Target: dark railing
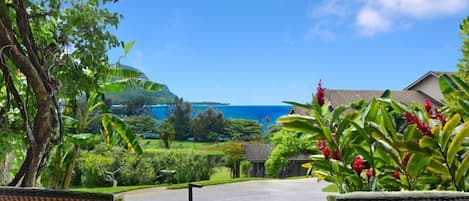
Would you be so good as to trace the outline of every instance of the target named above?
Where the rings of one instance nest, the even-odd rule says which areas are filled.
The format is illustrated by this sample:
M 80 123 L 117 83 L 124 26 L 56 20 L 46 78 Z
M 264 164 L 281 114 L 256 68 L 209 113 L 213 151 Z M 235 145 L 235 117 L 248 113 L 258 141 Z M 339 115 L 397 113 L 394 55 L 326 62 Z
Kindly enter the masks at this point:
M 193 193 L 192 188 L 194 187 L 198 188 L 202 188 L 204 186 L 202 185 L 193 183 L 189 183 L 188 185 L 189 197 L 189 201 L 193 201 Z
M 0 201 L 45 201 L 43 200 L 52 201 L 114 201 L 114 196 L 111 194 L 98 193 L 84 192 L 75 191 L 59 190 L 46 189 L 34 188 L 12 187 L 0 187 Z

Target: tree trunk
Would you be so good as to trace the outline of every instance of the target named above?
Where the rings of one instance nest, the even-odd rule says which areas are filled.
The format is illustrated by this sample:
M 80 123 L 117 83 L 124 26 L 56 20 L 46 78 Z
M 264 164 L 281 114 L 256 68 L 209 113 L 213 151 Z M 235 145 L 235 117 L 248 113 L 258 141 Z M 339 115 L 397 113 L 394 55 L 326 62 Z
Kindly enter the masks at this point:
M 22 117 L 25 122 L 25 129 L 29 145 L 26 158 L 19 173 L 20 175 L 14 180 L 18 182 L 22 179 L 21 186 L 25 186 L 34 187 L 36 181 L 37 173 L 45 152 L 45 148 L 50 141 L 51 133 L 51 115 L 50 110 L 52 103 L 51 97 L 56 93 L 49 87 L 49 80 L 44 71 L 44 67 L 35 61 L 37 54 L 35 48 L 31 49 L 31 45 L 28 36 L 22 35 L 27 43 L 27 53 L 23 53 L 19 44 L 11 28 L 11 19 L 7 14 L 5 1 L 0 1 L 1 7 L 0 18 L 0 43 L 0 47 L 3 49 L 2 56 L 11 60 L 14 65 L 24 74 L 34 93 L 35 99 L 35 107 L 36 109 L 33 128 L 29 128 L 29 118 L 26 116 Z M 27 16 L 20 16 L 26 13 L 17 13 L 18 20 L 17 25 L 21 28 L 29 28 Z M 22 33 L 30 33 L 30 29 L 25 30 L 21 29 Z
M 33 151 L 29 152 L 30 156 L 31 154 L 31 159 L 29 163 L 29 166 L 25 174 L 21 184 L 22 187 L 34 187 L 36 183 L 37 174 L 41 163 L 45 148 L 45 144 L 35 144 L 37 145 L 33 145 L 31 150 Z
M 78 145 L 74 144 L 72 148 L 72 155 L 71 162 L 68 164 L 66 172 L 64 178 L 64 180 L 62 184 L 62 189 L 68 189 L 70 186 L 71 181 L 73 173 L 73 172 L 75 165 L 76 158 L 78 153 L 78 149 L 79 149 Z

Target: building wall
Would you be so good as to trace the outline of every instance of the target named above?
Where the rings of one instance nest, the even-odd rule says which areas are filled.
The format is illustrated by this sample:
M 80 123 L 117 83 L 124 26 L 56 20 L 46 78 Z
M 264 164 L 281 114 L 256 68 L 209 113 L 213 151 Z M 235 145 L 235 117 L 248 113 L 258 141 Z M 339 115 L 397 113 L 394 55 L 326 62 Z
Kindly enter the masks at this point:
M 421 91 L 426 94 L 430 96 L 434 99 L 440 101 L 444 99 L 443 95 L 440 90 L 438 77 L 434 76 L 428 76 L 419 83 L 411 88 L 411 90 Z

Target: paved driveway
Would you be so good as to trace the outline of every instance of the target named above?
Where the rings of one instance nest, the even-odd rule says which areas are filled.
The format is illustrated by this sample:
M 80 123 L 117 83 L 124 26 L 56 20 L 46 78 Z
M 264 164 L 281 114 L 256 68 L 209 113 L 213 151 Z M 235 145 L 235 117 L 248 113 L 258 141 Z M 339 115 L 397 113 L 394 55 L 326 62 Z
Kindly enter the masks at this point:
M 270 180 L 252 181 L 204 187 L 199 189 L 194 187 L 193 192 L 193 201 L 317 201 L 325 201 L 328 193 L 321 192 L 321 189 L 328 184 L 323 182 L 319 183 L 314 179 L 299 179 L 297 180 Z M 124 199 L 126 201 L 188 201 L 188 189 L 172 190 L 167 190 L 163 188 L 154 188 L 152 189 L 146 189 L 123 193 Z

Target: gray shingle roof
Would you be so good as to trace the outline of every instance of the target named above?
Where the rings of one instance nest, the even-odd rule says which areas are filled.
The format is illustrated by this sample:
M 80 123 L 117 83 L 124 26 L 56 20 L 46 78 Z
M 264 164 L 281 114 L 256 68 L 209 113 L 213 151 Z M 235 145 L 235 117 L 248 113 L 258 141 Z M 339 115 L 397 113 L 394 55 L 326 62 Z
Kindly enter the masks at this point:
M 329 102 L 333 109 L 341 105 L 345 105 L 361 100 L 370 100 L 374 98 L 379 98 L 384 92 L 384 90 L 345 90 L 325 89 L 325 96 L 326 102 Z M 411 104 L 415 103 L 424 104 L 425 100 L 429 99 L 434 107 L 439 108 L 443 106 L 442 103 L 419 91 L 410 90 L 406 91 L 391 91 L 392 96 L 394 100 L 402 102 L 407 104 Z M 308 115 L 309 111 L 299 107 L 294 106 L 289 113 L 290 114 Z
M 374 98 L 379 98 L 384 92 L 384 90 L 338 90 L 326 89 L 325 94 L 326 100 L 330 103 L 333 108 L 336 108 L 337 106 L 344 105 L 361 100 L 370 100 Z M 411 105 L 409 104 L 417 103 L 422 104 L 428 99 L 432 102 L 434 107 L 442 107 L 443 105 L 438 101 L 434 100 L 429 96 L 421 92 L 417 91 L 410 90 L 408 91 L 392 91 L 391 93 L 394 100 L 402 102 Z
M 273 145 L 269 144 L 244 144 L 243 147 L 245 152 L 246 160 L 253 162 L 261 162 L 266 161 L 269 157 L 273 149 Z
M 272 151 L 274 147 L 272 144 L 244 144 L 243 147 L 245 152 L 246 160 L 253 162 L 264 162 L 269 158 Z M 289 157 L 288 156 L 288 160 L 293 161 L 306 161 L 310 160 L 308 155 L 300 153 L 299 154 Z

